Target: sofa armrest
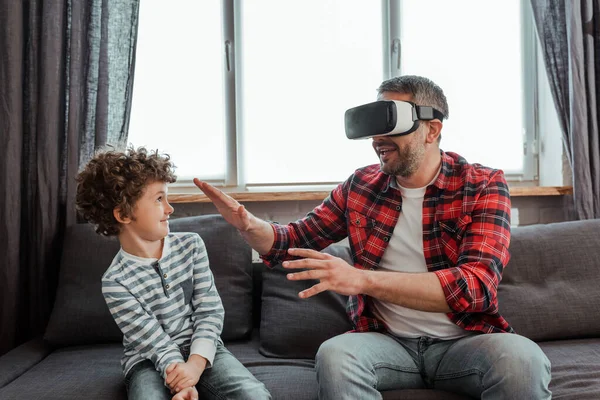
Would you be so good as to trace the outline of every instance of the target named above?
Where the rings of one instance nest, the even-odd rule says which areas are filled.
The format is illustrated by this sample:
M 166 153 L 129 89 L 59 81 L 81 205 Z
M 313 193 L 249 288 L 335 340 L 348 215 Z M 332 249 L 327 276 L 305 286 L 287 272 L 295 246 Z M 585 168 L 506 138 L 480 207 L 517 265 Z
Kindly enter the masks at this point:
M 25 343 L 0 357 L 0 388 L 4 387 L 30 369 L 51 353 L 52 349 L 48 344 L 44 342 L 41 336 Z

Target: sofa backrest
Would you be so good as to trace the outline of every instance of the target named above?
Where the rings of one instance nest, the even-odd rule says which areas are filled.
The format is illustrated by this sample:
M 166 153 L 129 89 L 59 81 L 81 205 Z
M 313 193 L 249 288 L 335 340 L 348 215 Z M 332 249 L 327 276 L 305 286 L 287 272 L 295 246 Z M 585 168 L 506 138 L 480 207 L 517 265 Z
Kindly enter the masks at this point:
M 512 229 L 510 249 L 511 258 L 503 273 L 503 278 L 498 291 L 500 312 L 518 333 L 537 341 L 590 337 L 600 337 L 600 320 L 595 307 L 600 303 L 599 277 L 600 269 L 600 219 L 518 227 Z
M 261 265 L 252 265 L 250 249 L 238 232 L 216 214 L 171 220 L 171 231 L 198 232 L 206 244 L 215 281 L 225 307 L 225 324 L 222 338 L 228 341 L 248 338 L 253 329 L 262 328 L 260 350 L 265 355 L 276 357 L 312 358 L 321 342 L 334 335 L 351 329 L 345 311 L 346 297 L 330 293 L 323 293 L 310 299 L 299 299 L 297 293 L 313 284 L 309 281 L 287 281 L 283 268 L 266 269 Z M 501 312 L 517 332 L 536 341 L 600 336 L 600 319 L 595 317 L 595 306 L 600 300 L 596 274 L 600 267 L 600 219 L 512 228 L 511 259 L 505 270 L 498 293 Z M 109 313 L 101 294 L 101 277 L 119 248 L 118 240 L 97 235 L 90 224 L 79 224 L 69 229 L 65 237 L 55 304 L 44 337 L 51 345 L 62 346 L 121 341 L 121 334 Z M 337 244 L 323 251 L 350 261 L 349 247 Z
M 119 244 L 115 237 L 108 238 L 95 233 L 93 226 L 89 224 L 77 224 L 66 231 L 60 267 L 57 294 L 44 339 L 54 346 L 66 346 L 121 341 L 123 336 L 110 315 L 101 293 L 101 278 L 119 249 Z M 253 328 L 252 317 L 252 292 L 253 288 L 251 250 L 238 232 L 219 215 L 202 216 L 173 219 L 170 223 L 170 229 L 175 232 L 196 232 L 202 237 L 206 245 L 211 269 L 215 277 L 215 283 L 220 294 L 226 311 L 222 339 L 227 340 L 241 339 L 249 336 Z

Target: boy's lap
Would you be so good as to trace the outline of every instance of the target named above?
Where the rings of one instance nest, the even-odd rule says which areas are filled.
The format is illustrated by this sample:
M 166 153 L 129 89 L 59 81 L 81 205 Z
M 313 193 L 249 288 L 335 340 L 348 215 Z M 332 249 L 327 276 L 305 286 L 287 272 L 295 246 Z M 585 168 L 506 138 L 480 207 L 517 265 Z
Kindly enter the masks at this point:
M 262 382 L 255 378 L 247 368 L 234 356 L 226 348 L 223 344 L 219 343 L 217 349 L 213 365 L 203 373 L 197 386 L 201 398 L 232 399 L 269 399 L 270 395 Z
M 219 342 L 212 367 L 204 371 L 196 387 L 202 399 L 266 399 L 270 398 L 264 385 L 253 376 L 248 369 Z M 137 399 L 154 400 L 172 399 L 173 396 L 165 385 L 164 380 L 151 361 L 146 360 L 135 365 L 128 374 L 126 381 L 129 400 Z

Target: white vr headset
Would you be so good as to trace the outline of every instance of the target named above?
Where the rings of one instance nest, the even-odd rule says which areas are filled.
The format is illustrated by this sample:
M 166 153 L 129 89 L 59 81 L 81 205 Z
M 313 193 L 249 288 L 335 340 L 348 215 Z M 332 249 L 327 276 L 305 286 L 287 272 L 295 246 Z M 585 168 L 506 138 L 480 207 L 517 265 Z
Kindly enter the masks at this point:
M 419 106 L 411 102 L 391 100 L 392 101 L 378 101 L 349 109 L 345 113 L 345 128 L 346 136 L 350 139 L 365 139 L 377 136 L 398 136 L 410 134 L 415 131 L 418 127 L 420 120 L 426 121 L 436 119 L 443 121 L 444 116 L 441 112 L 430 106 Z

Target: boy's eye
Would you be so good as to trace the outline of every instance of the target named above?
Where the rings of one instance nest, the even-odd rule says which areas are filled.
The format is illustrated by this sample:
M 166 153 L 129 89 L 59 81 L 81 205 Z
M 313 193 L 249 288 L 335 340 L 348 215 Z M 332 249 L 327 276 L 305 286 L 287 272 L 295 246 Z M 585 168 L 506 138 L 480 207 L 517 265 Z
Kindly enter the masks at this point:
M 158 202 L 162 201 L 162 196 L 161 196 L 157 198 L 157 201 L 160 201 Z

